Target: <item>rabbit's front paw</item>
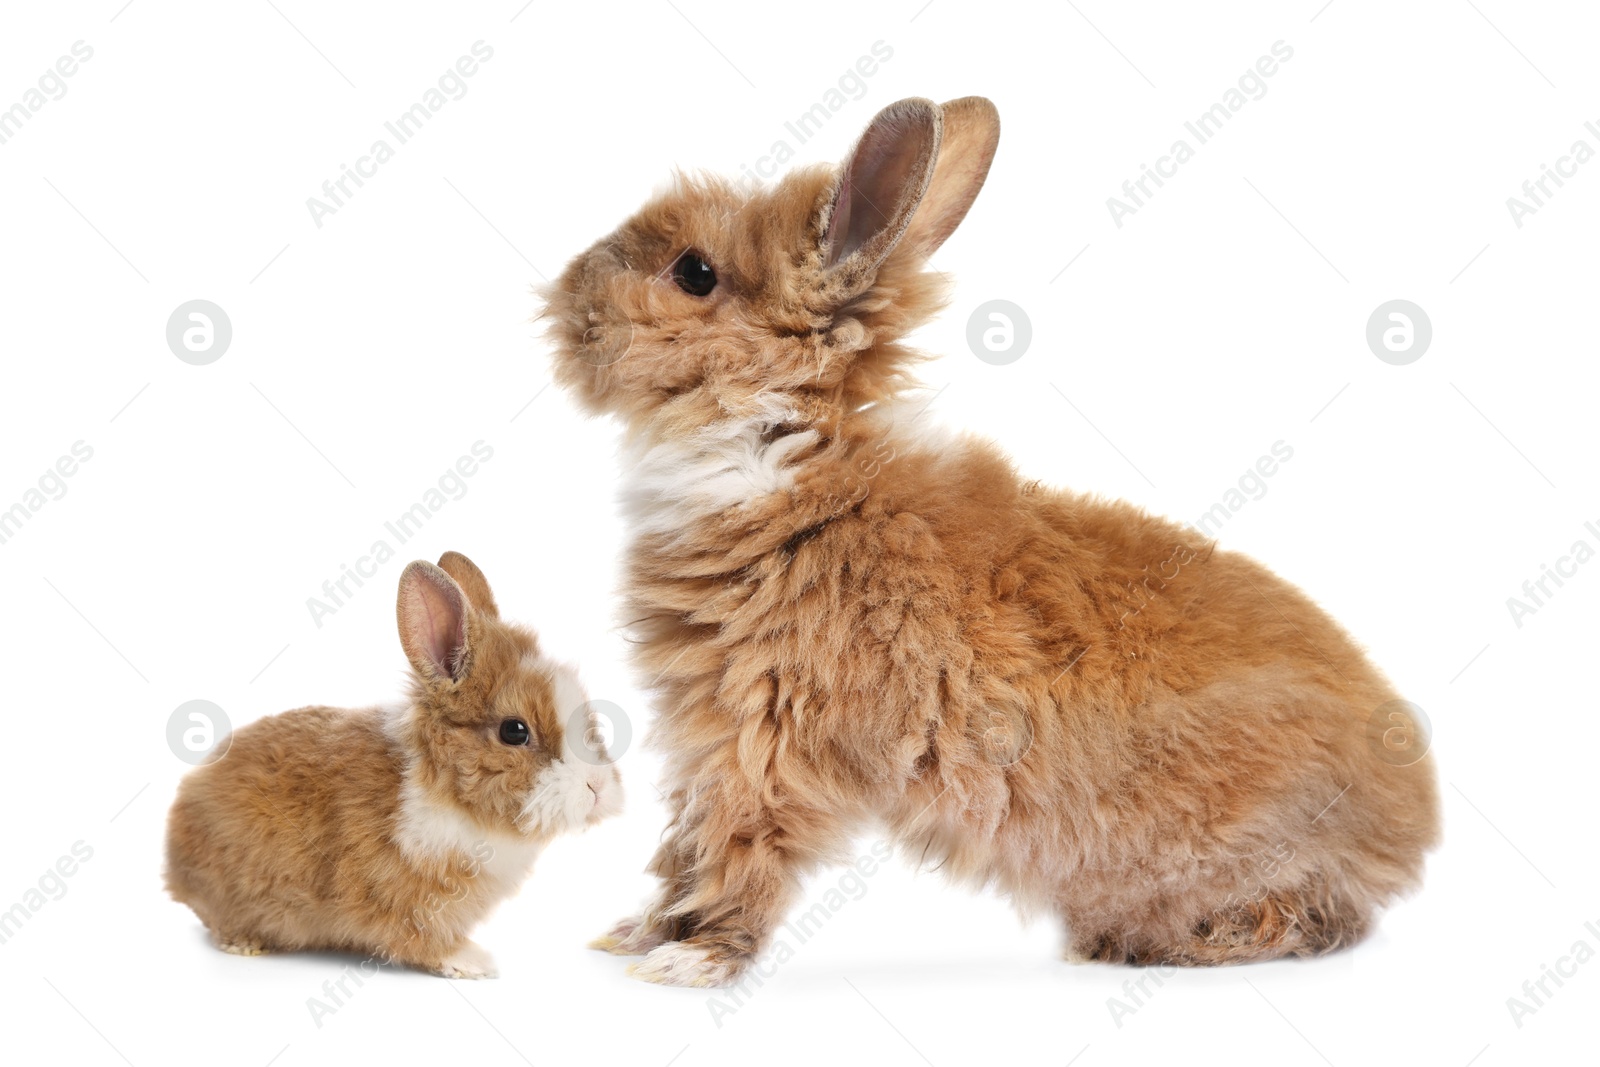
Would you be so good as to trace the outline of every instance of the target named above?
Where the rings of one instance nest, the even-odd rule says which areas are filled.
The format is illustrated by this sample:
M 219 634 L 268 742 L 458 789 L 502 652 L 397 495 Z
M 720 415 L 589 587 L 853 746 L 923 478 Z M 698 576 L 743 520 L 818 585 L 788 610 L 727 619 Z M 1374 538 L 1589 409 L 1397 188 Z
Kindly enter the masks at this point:
M 244 956 L 256 956 L 265 954 L 268 950 L 265 944 L 259 940 L 245 935 L 227 934 L 216 934 L 214 940 L 217 948 L 226 953 Z
M 478 979 L 499 977 L 492 958 L 488 952 L 471 940 L 465 942 L 436 969 L 439 975 L 450 978 L 467 979 Z
M 744 968 L 746 956 L 730 951 L 726 946 L 689 941 L 665 943 L 650 951 L 643 959 L 627 967 L 627 973 L 633 977 L 656 984 L 695 987 L 721 987 L 732 983 Z
M 660 927 L 643 916 L 633 916 L 619 921 L 608 933 L 591 941 L 589 947 L 619 955 L 645 955 L 668 940 L 665 933 Z

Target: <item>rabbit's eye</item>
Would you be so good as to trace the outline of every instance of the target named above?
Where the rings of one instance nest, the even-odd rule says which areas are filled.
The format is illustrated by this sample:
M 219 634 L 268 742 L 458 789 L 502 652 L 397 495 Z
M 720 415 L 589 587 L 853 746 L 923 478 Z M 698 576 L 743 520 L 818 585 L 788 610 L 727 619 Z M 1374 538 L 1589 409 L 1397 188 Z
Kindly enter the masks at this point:
M 673 268 L 673 279 L 684 292 L 699 297 L 709 294 L 718 282 L 713 268 L 694 252 L 687 252 L 677 260 Z
M 526 723 L 519 719 L 506 719 L 501 724 L 499 730 L 500 740 L 507 745 L 518 746 L 528 745 L 532 735 Z

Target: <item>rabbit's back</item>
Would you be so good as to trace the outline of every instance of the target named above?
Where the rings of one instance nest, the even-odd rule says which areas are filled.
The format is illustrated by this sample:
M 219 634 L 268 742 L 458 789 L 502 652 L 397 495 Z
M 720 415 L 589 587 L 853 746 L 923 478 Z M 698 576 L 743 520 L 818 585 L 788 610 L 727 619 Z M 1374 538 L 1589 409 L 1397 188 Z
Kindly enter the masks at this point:
M 168 819 L 166 879 L 173 898 L 190 905 L 214 931 L 234 927 L 291 931 L 366 895 L 367 887 L 358 871 L 385 863 L 385 855 L 392 852 L 392 828 L 402 770 L 395 748 L 385 735 L 380 711 L 309 707 L 261 719 L 236 731 L 221 756 L 184 778 Z

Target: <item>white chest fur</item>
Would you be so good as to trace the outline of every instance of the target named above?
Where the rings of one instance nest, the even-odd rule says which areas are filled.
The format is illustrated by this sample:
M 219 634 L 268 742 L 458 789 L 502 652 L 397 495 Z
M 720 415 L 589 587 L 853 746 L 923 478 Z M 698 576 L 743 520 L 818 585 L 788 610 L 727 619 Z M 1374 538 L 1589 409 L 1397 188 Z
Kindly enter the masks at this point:
M 451 870 L 485 879 L 485 884 L 498 892 L 511 892 L 527 876 L 544 844 L 521 835 L 485 830 L 457 806 L 428 794 L 415 779 L 409 766 L 403 775 L 393 833 L 396 844 L 406 858 L 417 864 L 446 864 Z M 402 718 L 410 711 L 407 705 L 400 703 L 382 706 L 386 728 L 397 744 Z
M 418 863 L 447 862 L 455 871 L 470 873 L 499 889 L 510 890 L 526 878 L 543 847 L 542 843 L 522 836 L 483 830 L 459 808 L 426 795 L 419 786 L 408 778 L 402 785 L 395 830 L 395 840 L 406 857 Z
M 772 429 L 795 415 L 784 398 L 774 396 L 754 414 L 714 422 L 686 437 L 642 437 L 625 451 L 622 502 L 637 534 L 675 531 L 763 496 L 786 490 L 794 481 L 793 459 L 819 439 L 815 430 L 770 437 Z

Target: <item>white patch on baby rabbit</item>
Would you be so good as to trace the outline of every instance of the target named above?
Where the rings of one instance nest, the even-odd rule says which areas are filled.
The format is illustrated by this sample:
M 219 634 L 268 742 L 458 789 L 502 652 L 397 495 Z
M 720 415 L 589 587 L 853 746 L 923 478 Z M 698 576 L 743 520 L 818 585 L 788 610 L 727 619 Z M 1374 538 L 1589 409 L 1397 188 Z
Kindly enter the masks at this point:
M 642 959 L 627 968 L 627 973 L 633 977 L 656 984 L 697 987 L 715 987 L 727 984 L 737 976 L 738 965 L 726 960 L 712 960 L 713 950 L 683 942 L 669 942 L 652 950 Z
M 794 472 L 788 463 L 795 453 L 816 442 L 820 435 L 810 430 L 767 438 L 773 429 L 798 416 L 785 398 L 769 394 L 757 399 L 757 411 L 712 423 L 690 437 L 646 438 L 634 444 L 625 462 L 629 471 L 621 498 L 637 532 L 647 533 L 686 528 L 697 521 L 759 497 L 786 490 L 793 484 Z
M 523 811 L 525 821 L 553 832 L 568 830 L 581 830 L 592 822 L 620 811 L 620 787 L 615 767 L 608 763 L 594 765 L 570 756 L 549 765 L 539 776 Z
M 484 830 L 453 804 L 428 796 L 408 773 L 401 787 L 400 805 L 396 818 L 395 841 L 406 856 L 421 863 L 446 859 L 460 861 L 479 876 L 507 885 L 515 885 L 526 877 L 543 848 L 543 843 L 523 836 Z
M 550 831 L 581 830 L 594 821 L 621 811 L 620 779 L 614 765 L 600 753 L 594 752 L 585 745 L 585 732 L 593 723 L 587 718 L 575 719 L 574 715 L 588 703 L 588 697 L 573 667 L 538 654 L 524 656 L 523 667 L 551 679 L 558 718 L 564 729 L 565 751 L 562 758 L 551 764 L 540 775 L 523 809 L 524 822 Z
M 527 876 L 544 844 L 519 835 L 484 830 L 458 806 L 431 796 L 415 780 L 413 767 L 408 766 L 402 778 L 394 838 L 403 854 L 420 863 L 436 862 L 441 859 L 463 862 L 479 875 L 506 885 L 514 885 Z M 386 734 L 397 739 L 400 725 L 411 712 L 410 704 L 397 702 L 381 705 Z
M 587 702 L 588 698 L 573 667 L 537 653 L 531 653 L 523 657 L 522 666 L 526 670 L 544 675 L 551 680 L 558 719 L 564 727 L 569 723 L 574 712 Z

